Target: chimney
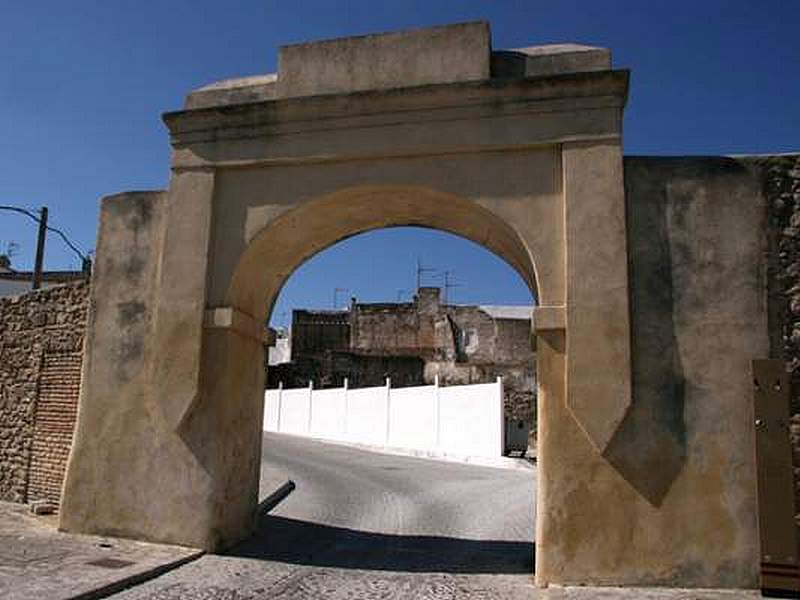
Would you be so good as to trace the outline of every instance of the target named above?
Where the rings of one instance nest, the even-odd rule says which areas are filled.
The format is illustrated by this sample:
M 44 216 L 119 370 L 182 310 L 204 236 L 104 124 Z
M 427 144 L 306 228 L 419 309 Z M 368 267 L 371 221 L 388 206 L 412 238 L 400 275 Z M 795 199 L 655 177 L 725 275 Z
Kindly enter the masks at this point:
M 440 306 L 440 293 L 441 291 L 439 287 L 420 287 L 417 292 L 417 295 L 415 301 L 419 313 L 428 314 L 435 314 L 439 312 Z

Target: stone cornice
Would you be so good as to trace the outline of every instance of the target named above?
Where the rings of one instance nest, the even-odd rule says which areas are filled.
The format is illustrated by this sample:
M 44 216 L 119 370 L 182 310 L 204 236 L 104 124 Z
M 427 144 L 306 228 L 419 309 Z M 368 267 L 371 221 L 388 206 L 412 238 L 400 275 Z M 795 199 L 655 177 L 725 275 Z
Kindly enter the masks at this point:
M 176 146 L 212 142 L 223 139 L 240 139 L 279 134 L 306 133 L 411 122 L 480 118 L 542 112 L 550 113 L 623 107 L 627 98 L 629 75 L 628 70 L 613 70 L 524 79 L 495 79 L 472 82 L 430 85 L 407 88 L 283 99 L 236 105 L 169 112 L 162 117 L 170 131 L 172 144 Z

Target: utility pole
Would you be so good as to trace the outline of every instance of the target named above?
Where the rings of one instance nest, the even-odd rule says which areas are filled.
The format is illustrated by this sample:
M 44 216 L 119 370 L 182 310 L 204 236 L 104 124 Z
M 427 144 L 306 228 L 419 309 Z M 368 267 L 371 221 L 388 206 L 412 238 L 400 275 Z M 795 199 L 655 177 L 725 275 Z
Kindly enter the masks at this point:
M 32 289 L 38 289 L 41 285 L 46 233 L 48 230 L 54 233 L 76 254 L 81 258 L 82 268 L 87 277 L 91 274 L 92 263 L 91 258 L 82 252 L 66 235 L 62 230 L 48 226 L 48 207 L 41 208 L 38 216 L 34 213 L 24 208 L 11 205 L 0 205 L 0 211 L 10 211 L 25 215 L 36 222 L 39 226 L 38 231 L 37 248 L 34 271 L 32 281 Z
M 32 285 L 33 290 L 39 289 L 41 285 L 44 254 L 47 227 L 48 211 L 48 207 L 42 207 L 40 211 L 40 215 L 38 233 L 36 254 Z
M 91 274 L 92 268 L 92 259 L 88 257 L 81 259 L 81 269 L 88 279 Z

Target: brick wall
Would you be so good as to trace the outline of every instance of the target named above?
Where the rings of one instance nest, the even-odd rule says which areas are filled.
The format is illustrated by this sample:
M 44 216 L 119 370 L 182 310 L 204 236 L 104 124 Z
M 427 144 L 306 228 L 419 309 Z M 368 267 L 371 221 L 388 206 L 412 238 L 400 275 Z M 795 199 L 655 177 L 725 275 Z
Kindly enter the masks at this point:
M 47 289 L 19 296 L 0 298 L 0 500 L 23 502 L 42 499 L 58 502 L 76 419 L 83 343 L 88 303 L 88 284 L 81 283 Z
M 77 402 L 80 385 L 82 355 L 80 351 L 45 354 L 40 374 L 39 391 L 35 414 L 29 474 L 28 495 L 30 499 L 46 499 L 58 505 L 67 460 L 71 445 L 77 414 Z

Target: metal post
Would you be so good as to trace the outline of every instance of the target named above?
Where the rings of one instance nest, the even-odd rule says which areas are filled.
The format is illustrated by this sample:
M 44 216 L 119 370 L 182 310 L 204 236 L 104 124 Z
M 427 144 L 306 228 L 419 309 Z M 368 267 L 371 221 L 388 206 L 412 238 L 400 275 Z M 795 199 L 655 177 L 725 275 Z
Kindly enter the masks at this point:
M 434 377 L 435 407 L 435 446 L 438 451 L 441 447 L 441 406 L 439 380 L 439 376 L 437 373 Z
M 313 379 L 309 381 L 308 392 L 308 408 L 307 429 L 307 433 L 310 437 L 311 433 L 312 421 L 313 397 L 314 387 Z
M 503 456 L 505 449 L 505 421 L 504 417 L 505 413 L 504 406 L 504 396 L 503 381 L 501 376 L 498 376 L 496 380 L 496 384 L 499 395 L 499 401 L 497 405 L 498 421 L 497 425 L 499 444 L 499 452 L 498 456 Z
M 283 389 L 283 383 L 281 380 L 278 387 L 277 408 L 276 432 L 281 432 L 281 416 L 283 405 L 282 401 Z
M 343 434 L 343 438 L 346 439 L 348 438 L 349 430 L 349 400 L 348 396 L 349 380 L 346 376 L 343 382 L 344 406 L 344 413 Z
M 47 207 L 42 207 L 40 213 L 38 236 L 34 270 L 33 274 L 32 287 L 33 291 L 39 289 L 41 285 L 43 262 L 47 225 L 48 213 Z
M 89 277 L 90 278 L 92 270 L 92 262 L 91 258 L 82 258 L 82 271 L 88 281 Z
M 385 447 L 389 445 L 390 435 L 390 428 L 391 406 L 391 379 L 388 377 L 386 377 L 385 382 L 385 398 L 386 414 L 384 443 Z
M 347 288 L 343 288 L 335 287 L 333 293 L 333 303 L 332 307 L 335 311 L 338 305 L 338 295 L 341 293 L 347 292 L 350 290 Z

